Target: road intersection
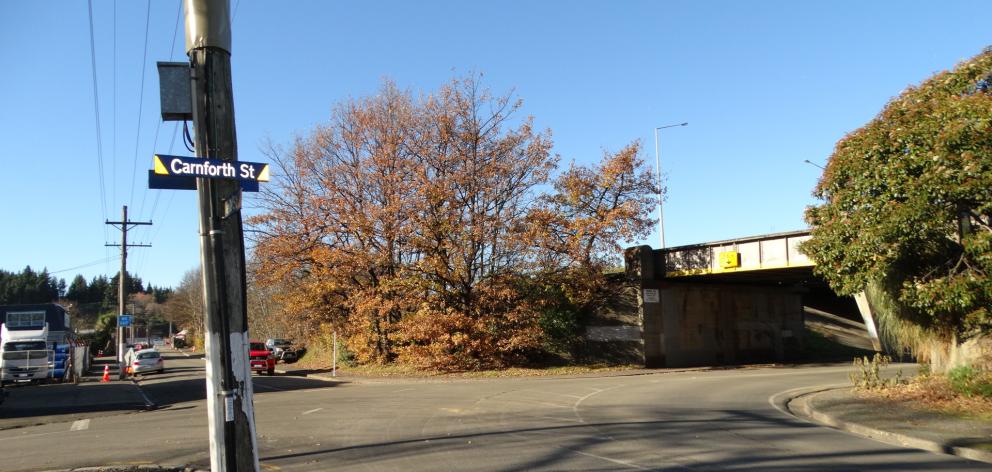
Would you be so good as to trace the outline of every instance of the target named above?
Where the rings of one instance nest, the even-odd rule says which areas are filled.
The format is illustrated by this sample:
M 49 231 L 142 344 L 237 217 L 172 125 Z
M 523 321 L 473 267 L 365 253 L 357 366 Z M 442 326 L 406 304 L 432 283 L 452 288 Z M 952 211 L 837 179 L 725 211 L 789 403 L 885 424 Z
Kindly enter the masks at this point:
M 458 380 L 400 379 L 367 383 L 326 381 L 290 376 L 254 376 L 259 454 L 263 470 L 750 470 L 982 470 L 987 464 L 883 444 L 802 421 L 781 410 L 774 399 L 790 389 L 845 382 L 848 366 L 812 367 L 771 367 L 558 378 L 517 378 Z M 140 388 L 160 406 L 156 411 L 135 409 L 115 415 L 58 417 L 45 424 L 0 430 L 0 454 L 7 459 L 3 470 L 42 470 L 114 464 L 189 464 L 205 468 L 208 462 L 203 359 L 171 354 L 166 374 L 140 379 Z M 59 454 L 46 453 L 57 446 Z

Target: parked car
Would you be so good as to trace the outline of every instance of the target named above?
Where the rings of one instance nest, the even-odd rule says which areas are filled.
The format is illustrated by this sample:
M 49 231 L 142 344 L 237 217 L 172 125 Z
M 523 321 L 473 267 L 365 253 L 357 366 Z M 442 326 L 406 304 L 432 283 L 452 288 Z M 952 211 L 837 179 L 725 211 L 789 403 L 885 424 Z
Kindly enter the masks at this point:
M 293 347 L 293 343 L 291 340 L 278 338 L 270 338 L 265 341 L 266 347 L 272 351 L 275 358 L 286 363 L 294 363 L 299 357 L 297 350 Z
M 271 350 L 268 349 L 265 344 L 259 341 L 250 341 L 249 352 L 249 360 L 251 369 L 259 373 L 265 372 L 269 375 L 274 375 L 276 360 Z
M 131 370 L 132 374 L 142 374 L 154 372 L 164 373 L 164 360 L 161 356 L 160 352 L 154 349 L 144 349 L 134 353 L 134 359 L 131 363 Z

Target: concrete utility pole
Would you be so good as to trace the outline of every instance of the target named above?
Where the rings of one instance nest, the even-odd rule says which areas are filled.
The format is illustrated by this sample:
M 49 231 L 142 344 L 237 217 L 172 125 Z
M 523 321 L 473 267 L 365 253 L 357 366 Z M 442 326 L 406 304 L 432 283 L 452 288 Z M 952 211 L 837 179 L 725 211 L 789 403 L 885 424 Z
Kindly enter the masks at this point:
M 253 391 L 248 354 L 248 336 L 244 245 L 241 212 L 241 186 L 236 180 L 197 178 L 200 212 L 201 266 L 203 275 L 207 368 L 207 391 L 211 471 L 259 471 L 253 407 Z M 237 161 L 237 153 L 230 55 L 231 46 L 230 5 L 229 0 L 184 0 L 186 32 L 186 48 L 191 64 L 191 83 L 196 156 L 210 160 Z
M 128 220 L 127 206 L 125 204 L 122 211 L 122 220 L 118 222 L 107 221 L 104 223 L 121 229 L 121 244 L 105 244 L 105 246 L 121 248 L 121 262 L 118 286 L 118 301 L 119 305 L 117 321 L 117 358 L 119 366 L 119 379 L 124 379 L 126 372 L 123 359 L 125 343 L 124 340 L 124 331 L 120 324 L 120 317 L 125 314 L 125 308 L 127 293 L 126 275 L 127 247 L 151 247 L 151 244 L 127 244 L 127 232 L 135 226 L 142 225 L 151 225 L 153 222 L 137 222 Z

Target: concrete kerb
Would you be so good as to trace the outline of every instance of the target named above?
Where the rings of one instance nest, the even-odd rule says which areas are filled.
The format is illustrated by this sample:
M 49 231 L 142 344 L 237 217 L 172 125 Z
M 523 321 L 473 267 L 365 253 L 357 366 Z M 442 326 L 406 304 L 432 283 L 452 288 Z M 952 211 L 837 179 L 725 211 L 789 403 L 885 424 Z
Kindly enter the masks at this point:
M 821 386 L 789 391 L 790 397 L 779 402 L 785 410 L 795 416 L 804 420 L 897 446 L 913 448 L 935 453 L 953 455 L 981 462 L 992 463 L 992 452 L 966 447 L 954 446 L 905 434 L 882 430 L 861 424 L 843 420 L 826 412 L 818 411 L 811 405 L 813 399 L 818 395 L 828 392 L 851 387 L 827 386 Z M 775 405 L 774 397 L 769 401 Z

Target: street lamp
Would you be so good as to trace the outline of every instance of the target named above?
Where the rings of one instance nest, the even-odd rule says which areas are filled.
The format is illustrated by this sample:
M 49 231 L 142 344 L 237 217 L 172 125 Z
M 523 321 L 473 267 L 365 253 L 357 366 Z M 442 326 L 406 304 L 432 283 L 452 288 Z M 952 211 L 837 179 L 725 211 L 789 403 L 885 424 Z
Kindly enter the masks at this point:
M 659 130 L 669 128 L 676 127 L 687 126 L 689 122 L 684 122 L 682 123 L 666 125 L 654 128 L 656 163 L 656 168 L 659 190 L 662 190 L 662 177 L 660 164 L 659 141 Z M 659 191 L 659 203 L 658 207 L 659 217 L 658 216 L 659 222 L 660 248 L 664 249 L 666 247 L 665 242 L 663 212 L 663 194 Z
M 807 159 L 806 159 L 802 162 L 812 165 L 821 169 L 821 170 L 825 170 L 826 169 L 822 166 L 811 161 Z

